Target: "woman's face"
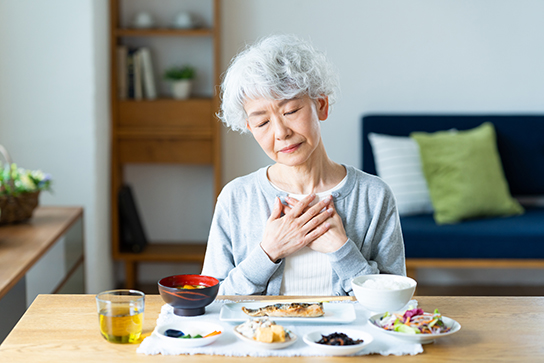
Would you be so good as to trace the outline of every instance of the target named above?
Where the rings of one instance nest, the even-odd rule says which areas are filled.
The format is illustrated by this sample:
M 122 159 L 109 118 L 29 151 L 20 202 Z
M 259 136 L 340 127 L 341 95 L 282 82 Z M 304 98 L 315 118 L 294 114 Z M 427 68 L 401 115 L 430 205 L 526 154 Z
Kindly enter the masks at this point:
M 319 121 L 325 120 L 328 116 L 328 97 L 313 100 L 306 96 L 297 98 L 285 100 L 273 100 L 262 98 L 245 100 L 244 108 L 248 116 L 247 121 L 247 127 L 266 154 L 276 162 L 290 166 L 301 165 L 309 160 L 316 149 L 321 143 L 320 125 Z

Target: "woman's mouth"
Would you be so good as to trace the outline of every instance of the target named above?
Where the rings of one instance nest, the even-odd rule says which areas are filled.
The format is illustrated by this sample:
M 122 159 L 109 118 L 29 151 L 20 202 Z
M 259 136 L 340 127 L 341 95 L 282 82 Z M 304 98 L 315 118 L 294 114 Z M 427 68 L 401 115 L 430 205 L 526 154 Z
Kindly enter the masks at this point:
M 301 143 L 296 144 L 290 145 L 280 150 L 280 152 L 285 153 L 291 153 L 295 151 L 300 147 Z

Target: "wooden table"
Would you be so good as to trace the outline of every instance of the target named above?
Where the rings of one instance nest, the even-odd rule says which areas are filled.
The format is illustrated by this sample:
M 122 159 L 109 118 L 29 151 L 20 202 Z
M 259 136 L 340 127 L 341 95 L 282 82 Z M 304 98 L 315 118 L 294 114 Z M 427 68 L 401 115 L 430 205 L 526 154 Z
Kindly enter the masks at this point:
M 199 363 L 214 362 L 251 362 L 257 360 L 265 362 L 339 362 L 346 363 L 373 360 L 383 362 L 513 362 L 544 362 L 544 344 L 541 339 L 544 332 L 544 297 L 417 297 L 420 306 L 428 312 L 438 307 L 443 314 L 456 320 L 462 325 L 461 331 L 453 335 L 424 346 L 424 353 L 413 356 L 382 356 L 378 355 L 351 357 L 278 357 L 256 358 L 197 355 L 189 356 L 148 356 L 135 353 L 137 345 L 121 345 L 109 343 L 103 339 L 98 330 L 98 322 L 94 295 L 40 295 L 0 347 L 0 362 L 79 362 L 195 362 Z M 148 334 L 153 330 L 163 302 L 159 295 L 146 295 L 144 334 Z

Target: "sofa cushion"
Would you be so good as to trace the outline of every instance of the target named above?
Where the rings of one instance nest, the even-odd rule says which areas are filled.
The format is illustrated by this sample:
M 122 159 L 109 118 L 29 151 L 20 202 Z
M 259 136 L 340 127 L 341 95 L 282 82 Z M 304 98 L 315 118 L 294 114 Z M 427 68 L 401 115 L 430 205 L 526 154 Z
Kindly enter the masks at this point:
M 544 258 L 544 208 L 527 208 L 523 215 L 473 220 L 469 220 L 459 224 L 451 225 L 437 225 L 434 221 L 432 214 L 401 217 L 401 222 L 405 245 L 406 258 L 508 258 L 530 258 L 539 259 Z
M 418 144 L 412 138 L 408 137 L 393 136 L 373 133 L 369 133 L 368 137 L 372 146 L 378 176 L 384 180 L 390 187 L 396 199 L 398 211 L 400 215 L 411 215 L 425 213 L 431 213 L 433 209 L 426 180 L 423 174 Z
M 435 221 L 439 224 L 457 223 L 464 219 L 494 216 L 505 216 L 522 213 L 523 209 L 518 202 L 511 197 L 504 175 L 500 157 L 497 150 L 495 132 L 492 123 L 486 122 L 476 128 L 464 131 L 441 131 L 433 133 L 415 132 L 410 135 L 419 143 L 422 164 L 425 177 L 429 186 L 432 203 L 435 211 L 434 215 Z

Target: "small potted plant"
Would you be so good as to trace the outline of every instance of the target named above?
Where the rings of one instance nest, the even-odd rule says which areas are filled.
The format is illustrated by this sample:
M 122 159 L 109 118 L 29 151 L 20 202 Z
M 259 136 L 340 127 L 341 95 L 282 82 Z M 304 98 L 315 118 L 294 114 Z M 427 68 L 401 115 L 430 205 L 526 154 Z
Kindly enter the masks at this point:
M 172 86 L 172 94 L 175 99 L 186 99 L 191 95 L 192 81 L 195 76 L 195 70 L 192 66 L 186 65 L 185 66 L 175 67 L 170 68 L 165 71 L 164 76 L 165 79 L 171 82 Z
M 5 163 L 0 162 L 0 225 L 16 223 L 30 219 L 39 202 L 39 195 L 41 191 L 51 191 L 51 176 L 38 170 L 29 170 L 18 168 L 16 164 L 11 162 L 11 157 L 4 147 L 0 144 L 0 153 L 6 161 Z

